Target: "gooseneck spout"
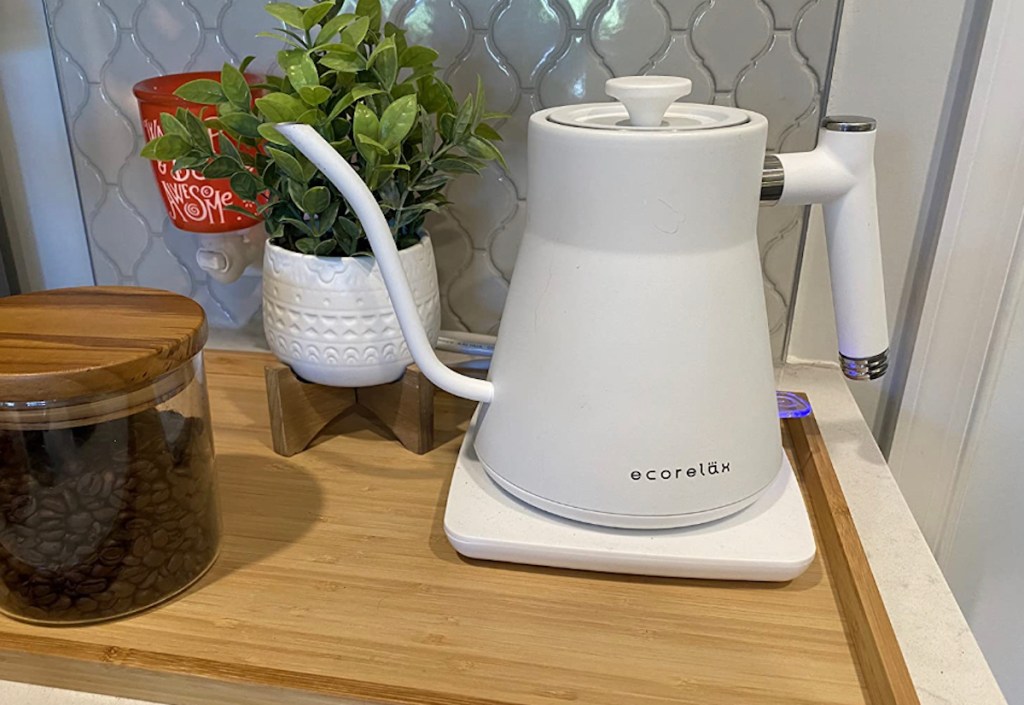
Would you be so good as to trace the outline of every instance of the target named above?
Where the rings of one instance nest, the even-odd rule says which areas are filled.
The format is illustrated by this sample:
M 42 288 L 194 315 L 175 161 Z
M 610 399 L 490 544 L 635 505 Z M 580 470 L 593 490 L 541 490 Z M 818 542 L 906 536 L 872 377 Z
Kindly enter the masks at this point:
M 423 326 L 406 276 L 401 264 L 392 232 L 373 194 L 347 161 L 311 126 L 297 123 L 284 123 L 276 126 L 280 133 L 301 152 L 335 185 L 352 208 L 362 225 L 380 269 L 400 326 L 413 358 L 428 379 L 440 388 L 457 396 L 484 403 L 492 401 L 494 390 L 492 382 L 473 378 L 454 372 L 438 359 Z

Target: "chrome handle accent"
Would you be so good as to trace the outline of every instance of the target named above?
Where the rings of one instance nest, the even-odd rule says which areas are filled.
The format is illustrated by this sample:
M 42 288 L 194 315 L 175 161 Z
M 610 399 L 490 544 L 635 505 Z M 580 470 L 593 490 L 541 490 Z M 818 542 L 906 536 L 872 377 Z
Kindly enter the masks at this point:
M 782 163 L 778 156 L 769 153 L 764 159 L 760 197 L 760 204 L 768 206 L 775 205 L 782 196 L 784 185 L 784 171 Z
M 839 360 L 843 373 L 848 379 L 861 381 L 878 379 L 887 372 L 889 351 L 888 349 L 876 355 L 864 358 L 855 358 L 839 353 Z
M 866 132 L 875 131 L 877 123 L 874 118 L 864 116 L 848 115 L 837 115 L 833 116 L 828 116 L 823 119 L 821 126 L 824 130 L 843 132 Z

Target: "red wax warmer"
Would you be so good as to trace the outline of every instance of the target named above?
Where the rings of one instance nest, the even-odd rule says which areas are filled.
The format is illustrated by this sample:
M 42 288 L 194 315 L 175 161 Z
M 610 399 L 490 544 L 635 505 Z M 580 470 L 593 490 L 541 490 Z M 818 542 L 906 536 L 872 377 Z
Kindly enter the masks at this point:
M 152 166 L 166 209 L 173 224 L 182 230 L 198 233 L 222 233 L 246 229 L 262 221 L 255 214 L 255 204 L 241 200 L 230 188 L 228 179 L 207 179 L 199 172 L 192 170 L 172 171 L 172 161 L 154 162 Z M 193 72 L 149 78 L 134 85 L 133 92 L 139 103 L 144 135 L 146 142 L 163 134 L 160 122 L 160 113 L 175 113 L 177 108 L 184 108 L 198 115 L 206 108 L 209 117 L 214 108 L 185 101 L 174 95 L 174 91 L 187 82 L 197 79 L 220 79 L 219 72 Z M 225 207 L 229 205 L 239 206 L 253 213 L 252 218 Z M 261 77 L 246 74 L 249 84 L 261 82 Z M 217 140 L 213 139 L 214 148 L 217 149 Z

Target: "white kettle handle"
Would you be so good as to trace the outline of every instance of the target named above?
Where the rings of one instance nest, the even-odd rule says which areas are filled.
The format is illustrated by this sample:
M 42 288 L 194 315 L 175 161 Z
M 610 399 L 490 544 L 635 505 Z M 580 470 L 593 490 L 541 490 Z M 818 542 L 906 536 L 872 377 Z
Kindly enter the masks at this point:
M 473 378 L 454 372 L 438 359 L 423 326 L 389 226 L 377 202 L 368 187 L 345 159 L 311 126 L 297 123 L 283 123 L 276 126 L 280 133 L 300 151 L 337 187 L 356 214 L 364 229 L 380 269 L 400 326 L 413 358 L 428 379 L 440 388 L 457 396 L 480 402 L 490 402 L 493 398 L 493 384 L 489 381 Z

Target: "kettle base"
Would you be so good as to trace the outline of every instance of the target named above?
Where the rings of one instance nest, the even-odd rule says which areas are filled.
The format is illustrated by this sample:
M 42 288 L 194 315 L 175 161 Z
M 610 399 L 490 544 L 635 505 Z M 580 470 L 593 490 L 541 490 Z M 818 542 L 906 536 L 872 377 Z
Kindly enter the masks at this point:
M 499 487 L 476 456 L 473 446 L 476 423 L 475 416 L 459 453 L 446 506 L 444 528 L 450 542 L 459 553 L 470 558 L 595 571 L 673 577 L 763 581 L 789 581 L 804 572 L 816 554 L 815 542 L 804 499 L 787 457 L 770 486 L 742 510 L 732 504 L 718 521 L 676 529 L 623 529 L 598 526 L 557 516 L 521 501 Z

